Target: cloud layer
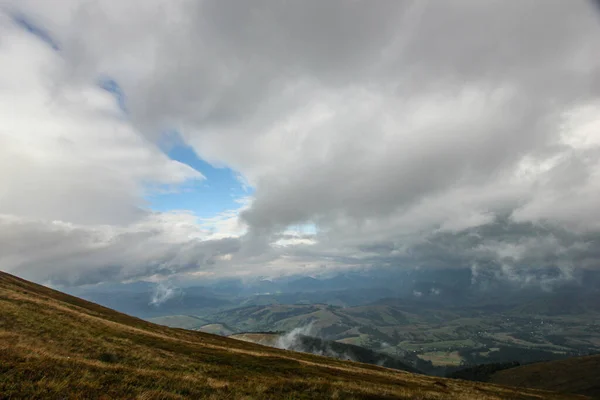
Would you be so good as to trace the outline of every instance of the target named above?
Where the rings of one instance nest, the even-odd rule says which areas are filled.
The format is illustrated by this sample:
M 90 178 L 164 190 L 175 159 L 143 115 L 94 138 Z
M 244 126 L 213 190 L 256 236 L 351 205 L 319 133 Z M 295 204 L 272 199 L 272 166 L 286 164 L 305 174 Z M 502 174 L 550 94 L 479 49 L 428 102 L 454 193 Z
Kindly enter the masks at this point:
M 492 264 L 504 275 L 534 267 L 589 268 L 597 265 L 593 247 L 598 244 L 600 185 L 600 17 L 590 1 L 529 0 L 517 2 L 463 0 L 444 3 L 421 1 L 315 1 L 295 2 L 250 0 L 239 4 L 208 1 L 61 2 L 59 7 L 40 0 L 3 1 L 1 58 L 10 62 L 0 64 L 0 183 L 1 234 L 11 243 L 25 239 L 28 247 L 7 245 L 1 267 L 33 276 L 74 282 L 141 278 L 153 275 L 214 270 L 220 273 L 256 273 L 386 265 L 401 267 L 453 267 Z M 199 221 L 188 221 L 190 231 L 181 232 L 177 221 L 183 214 L 159 216 L 144 209 L 142 198 L 149 184 L 177 185 L 203 176 L 161 154 L 156 144 L 165 130 L 177 130 L 198 155 L 209 162 L 234 169 L 255 189 L 254 198 L 235 215 L 223 216 L 222 232 L 209 231 Z M 16 24 L 10 15 L 23 15 L 52 35 L 59 52 Z M 101 76 L 116 79 L 126 96 L 127 114 L 96 83 Z M 91 251 L 99 235 L 120 243 Z M 305 233 L 293 226 L 316 226 Z M 54 262 L 65 267 L 43 269 Z

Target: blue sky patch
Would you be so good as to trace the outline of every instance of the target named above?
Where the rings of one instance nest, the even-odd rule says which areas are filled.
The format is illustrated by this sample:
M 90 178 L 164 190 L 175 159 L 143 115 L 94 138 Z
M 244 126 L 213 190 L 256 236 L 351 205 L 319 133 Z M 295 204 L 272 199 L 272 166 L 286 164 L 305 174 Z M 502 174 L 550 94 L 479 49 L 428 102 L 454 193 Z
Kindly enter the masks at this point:
M 236 172 L 228 168 L 217 168 L 198 157 L 194 150 L 175 132 L 168 132 L 165 136 L 165 140 L 159 144 L 164 153 L 172 159 L 185 164 L 200 172 L 207 179 L 190 181 L 183 185 L 177 187 L 159 186 L 148 186 L 148 194 L 145 199 L 149 208 L 155 211 L 167 212 L 174 210 L 187 210 L 193 212 L 200 218 L 210 218 L 224 211 L 240 208 L 240 199 L 252 195 L 252 189 L 244 184 Z M 44 42 L 56 51 L 61 50 L 58 42 L 43 28 L 37 25 L 25 15 L 16 13 L 12 15 L 13 20 L 22 28 Z M 97 85 L 113 95 L 120 109 L 127 115 L 126 95 L 117 81 L 110 77 L 106 76 L 98 79 Z
M 164 135 L 166 139 L 162 144 L 163 151 L 172 159 L 188 165 L 203 175 L 207 179 L 192 181 L 185 184 L 172 191 L 161 192 L 156 190 L 146 197 L 150 208 L 155 211 L 190 210 L 200 218 L 208 218 L 225 211 L 240 208 L 239 200 L 252 194 L 252 189 L 242 184 L 237 173 L 229 168 L 215 168 L 209 163 L 198 157 L 196 153 L 177 133 L 170 132 Z

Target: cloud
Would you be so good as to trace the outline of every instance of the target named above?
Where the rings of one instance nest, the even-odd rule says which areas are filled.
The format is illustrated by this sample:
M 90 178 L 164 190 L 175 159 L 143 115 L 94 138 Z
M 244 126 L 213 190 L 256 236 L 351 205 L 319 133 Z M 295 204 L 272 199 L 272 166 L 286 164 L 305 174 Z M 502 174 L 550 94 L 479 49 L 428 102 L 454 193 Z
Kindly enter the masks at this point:
M 59 53 L 3 16 L 0 57 L 11 61 L 0 66 L 2 117 L 0 171 L 2 185 L 0 212 L 29 221 L 36 218 L 44 235 L 50 235 L 49 220 L 97 231 L 100 225 L 113 232 L 153 230 L 156 217 L 144 210 L 143 193 L 153 182 L 176 186 L 190 179 L 203 179 L 198 173 L 165 157 L 156 146 L 165 129 L 176 130 L 201 158 L 215 165 L 231 167 L 255 191 L 246 206 L 219 220 L 221 236 L 199 240 L 208 255 L 212 245 L 229 239 L 239 248 L 215 261 L 223 273 L 349 267 L 384 265 L 432 267 L 483 265 L 491 259 L 497 271 L 528 268 L 533 261 L 538 265 L 564 264 L 570 256 L 573 268 L 593 266 L 596 255 L 589 248 L 599 230 L 600 166 L 598 130 L 600 97 L 600 22 L 590 1 L 528 0 L 515 3 L 462 0 L 449 3 L 429 2 L 304 1 L 299 3 L 254 0 L 232 5 L 215 0 L 61 2 L 60 7 L 40 0 L 3 1 L 4 8 L 24 15 L 51 35 Z M 95 85 L 100 76 L 116 80 L 126 96 L 128 115 L 124 115 L 112 96 Z M 196 246 L 183 237 L 151 253 Z M 290 225 L 316 225 L 315 234 L 290 235 Z M 164 255 L 178 271 L 202 267 Z M 154 271 L 125 269 L 110 276 L 143 276 Z M 104 257 L 90 263 L 108 268 Z M 136 266 L 113 256 L 110 262 Z
M 56 51 L 3 15 L 0 22 L 4 40 L 0 52 L 4 61 L 0 67 L 2 123 L 0 130 L 0 172 L 2 213 L 36 218 L 61 220 L 76 223 L 128 223 L 144 215 L 142 197 L 146 182 L 175 185 L 190 179 L 202 179 L 201 175 L 187 166 L 168 159 L 155 145 L 144 138 L 127 120 L 110 94 L 93 83 L 61 82 L 60 77 L 66 67 L 64 61 Z
M 151 296 L 150 305 L 159 306 L 163 303 L 175 297 L 181 293 L 181 291 L 170 283 L 166 281 L 162 281 L 157 283 Z
M 282 349 L 291 350 L 295 350 L 297 351 L 303 347 L 301 340 L 303 336 L 312 336 L 314 332 L 313 325 L 312 323 L 301 327 L 297 327 L 286 333 L 279 336 L 274 346 L 274 347 Z
M 323 341 L 314 337 L 315 330 L 312 322 L 307 325 L 295 328 L 289 332 L 279 335 L 273 347 L 277 348 L 308 353 L 330 357 L 346 360 L 355 360 L 356 358 L 351 351 L 340 352 L 339 349 L 337 351 L 333 349 L 327 341 Z
M 152 214 L 136 223 L 121 227 L 110 225 L 78 225 L 57 221 L 47 221 L 0 215 L 0 261 L 4 270 L 35 280 L 65 285 L 76 285 L 142 279 L 156 276 L 162 278 L 181 273 L 214 270 L 219 259 L 239 251 L 240 241 L 236 238 L 213 239 L 209 230 L 202 230 L 197 224 L 194 216 L 180 213 Z

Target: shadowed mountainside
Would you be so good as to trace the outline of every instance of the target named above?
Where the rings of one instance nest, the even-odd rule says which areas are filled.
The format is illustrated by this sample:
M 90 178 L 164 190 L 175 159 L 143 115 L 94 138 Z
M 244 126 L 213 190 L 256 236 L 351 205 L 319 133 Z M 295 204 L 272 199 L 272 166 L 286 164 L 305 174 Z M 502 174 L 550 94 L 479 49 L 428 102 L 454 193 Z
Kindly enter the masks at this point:
M 220 399 L 232 398 L 261 399 L 276 398 L 299 399 L 334 398 L 355 399 L 562 399 L 571 397 L 547 392 L 423 376 L 376 366 L 281 350 L 204 333 L 159 326 L 18 278 L 0 271 L 0 397 L 15 399 L 55 398 L 66 399 L 122 398 L 159 399 L 205 398 Z
M 561 360 L 537 363 L 507 369 L 494 373 L 489 380 L 491 382 L 522 387 L 536 388 L 565 393 L 578 393 L 600 399 L 600 355 L 592 355 L 594 356 L 578 357 Z
M 306 353 L 316 354 L 343 360 L 350 360 L 370 364 L 382 366 L 388 368 L 417 373 L 421 373 L 418 370 L 389 355 L 381 353 L 362 347 L 333 341 L 329 341 L 314 337 L 298 334 L 290 333 L 242 333 L 231 335 L 228 337 L 269 346 Z

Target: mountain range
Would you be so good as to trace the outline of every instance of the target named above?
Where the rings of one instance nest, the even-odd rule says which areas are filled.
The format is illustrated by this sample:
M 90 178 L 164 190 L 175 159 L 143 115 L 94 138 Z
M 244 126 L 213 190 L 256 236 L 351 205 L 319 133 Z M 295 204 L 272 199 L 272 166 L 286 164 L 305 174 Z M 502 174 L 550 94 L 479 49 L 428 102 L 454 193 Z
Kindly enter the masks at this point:
M 7 274 L 0 272 L 0 392 L 4 398 L 17 399 L 141 398 L 147 399 L 206 398 L 214 399 L 231 398 L 261 399 L 278 398 L 301 399 L 335 398 L 374 399 L 562 399 L 579 397 L 536 390 L 432 377 L 365 364 L 279 349 L 201 332 L 170 328 L 154 324 Z

